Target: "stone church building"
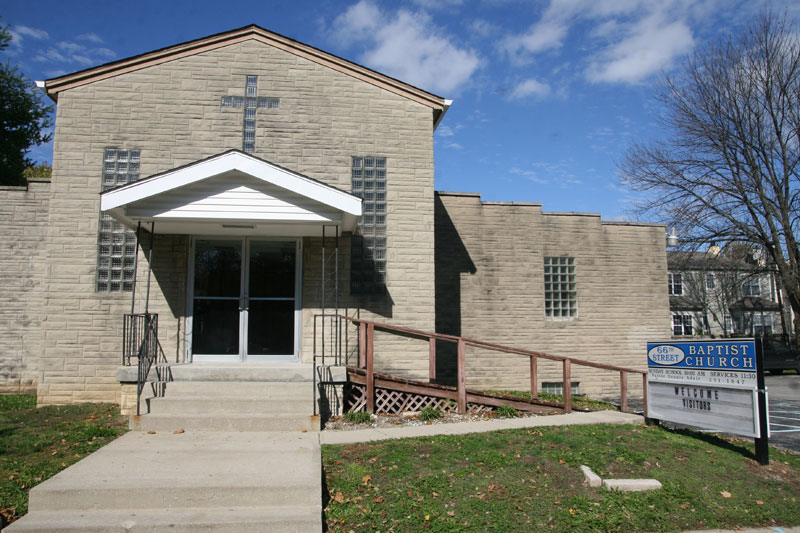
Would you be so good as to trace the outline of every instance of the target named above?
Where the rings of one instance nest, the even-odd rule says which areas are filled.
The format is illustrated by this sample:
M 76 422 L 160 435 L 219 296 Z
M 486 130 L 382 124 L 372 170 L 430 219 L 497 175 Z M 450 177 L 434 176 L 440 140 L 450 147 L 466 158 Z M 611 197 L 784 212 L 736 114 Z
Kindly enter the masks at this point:
M 158 339 L 167 360 L 177 363 L 231 365 L 311 364 L 319 334 L 316 315 L 326 312 L 616 365 L 644 369 L 646 341 L 670 335 L 664 226 L 604 221 L 595 213 L 549 213 L 536 203 L 482 201 L 478 193 L 434 191 L 434 134 L 452 101 L 305 44 L 253 25 L 42 81 L 39 86 L 57 104 L 52 181 L 31 180 L 26 187 L 0 187 L 0 391 L 36 391 L 39 404 L 94 401 L 127 402 L 122 367 L 124 315 L 146 312 L 158 314 Z M 475 349 L 466 354 L 469 386 L 497 389 L 524 388 L 528 382 L 528 362 L 523 358 Z M 403 338 L 375 342 L 376 365 L 385 372 L 408 378 L 428 376 L 428 345 Z M 574 369 L 572 388 L 584 394 L 615 394 L 617 385 L 598 369 Z M 561 386 L 560 367 L 543 365 L 538 377 L 544 390 Z M 444 349 L 437 363 L 446 378 L 449 354 Z

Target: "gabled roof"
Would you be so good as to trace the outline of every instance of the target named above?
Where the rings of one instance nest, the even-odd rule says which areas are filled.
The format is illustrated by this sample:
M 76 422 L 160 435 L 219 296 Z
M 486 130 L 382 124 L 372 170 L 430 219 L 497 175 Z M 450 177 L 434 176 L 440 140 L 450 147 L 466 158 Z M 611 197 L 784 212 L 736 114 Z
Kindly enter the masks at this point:
M 108 63 L 37 83 L 56 102 L 59 92 L 118 75 L 248 40 L 255 40 L 262 42 L 372 84 L 430 107 L 434 110 L 434 122 L 438 123 L 451 101 L 337 56 L 279 34 L 267 30 L 256 25 L 249 25 L 244 27 L 194 40 Z
M 706 252 L 672 251 L 667 251 L 667 257 L 668 269 L 678 271 L 758 271 L 766 269 L 758 264 L 741 259 L 732 258 L 717 254 Z
M 291 217 L 281 217 L 280 223 L 335 223 L 348 231 L 353 229 L 362 211 L 362 199 L 349 193 L 238 150 L 231 150 L 226 152 L 101 193 L 101 210 L 129 226 L 134 226 L 136 220 L 153 220 L 162 216 L 198 222 L 218 221 L 222 219 L 250 219 L 265 222 L 278 222 L 273 213 L 252 209 L 246 201 L 243 205 L 248 209 L 237 205 L 231 205 L 213 215 L 185 211 L 159 214 L 142 214 L 142 204 L 170 195 L 175 196 L 179 189 L 186 189 L 202 181 L 230 175 L 235 181 L 254 180 L 291 194 L 293 198 L 302 198 L 311 201 L 312 211 L 304 214 L 294 211 Z M 194 201 L 203 201 L 202 197 L 193 197 Z M 330 212 L 337 213 L 333 219 L 329 217 Z

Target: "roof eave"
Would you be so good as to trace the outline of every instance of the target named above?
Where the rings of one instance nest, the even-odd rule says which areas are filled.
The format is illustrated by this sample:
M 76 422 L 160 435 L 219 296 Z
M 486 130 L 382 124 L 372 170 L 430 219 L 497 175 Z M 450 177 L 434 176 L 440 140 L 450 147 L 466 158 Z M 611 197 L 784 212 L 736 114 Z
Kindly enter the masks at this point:
M 270 31 L 255 25 L 249 25 L 244 27 L 163 48 L 153 51 L 93 67 L 42 82 L 42 86 L 50 98 L 57 102 L 59 92 L 123 73 L 137 70 L 183 57 L 254 38 L 315 62 L 329 67 L 418 102 L 434 109 L 434 121 L 440 120 L 446 110 L 448 100 L 376 71 L 285 36 Z

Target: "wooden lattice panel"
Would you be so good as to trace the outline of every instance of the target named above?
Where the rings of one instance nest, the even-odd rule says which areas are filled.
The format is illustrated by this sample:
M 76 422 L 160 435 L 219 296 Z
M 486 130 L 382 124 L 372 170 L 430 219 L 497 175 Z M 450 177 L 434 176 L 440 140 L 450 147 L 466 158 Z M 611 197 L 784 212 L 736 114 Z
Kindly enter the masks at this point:
M 410 393 L 376 387 L 375 412 L 398 415 L 407 412 L 419 411 L 426 407 L 437 408 L 443 412 L 457 412 L 457 404 L 451 400 L 415 393 Z M 345 408 L 349 411 L 357 412 L 366 410 L 366 386 L 357 384 L 350 384 L 345 393 Z M 472 413 L 488 413 L 492 411 L 492 407 L 468 402 L 467 410 Z

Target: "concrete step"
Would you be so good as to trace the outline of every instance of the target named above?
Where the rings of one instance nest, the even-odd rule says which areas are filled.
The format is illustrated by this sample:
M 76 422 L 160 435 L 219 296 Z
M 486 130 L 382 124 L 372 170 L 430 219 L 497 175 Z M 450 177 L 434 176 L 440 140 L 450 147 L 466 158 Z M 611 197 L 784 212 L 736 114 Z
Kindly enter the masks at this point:
M 271 532 L 302 533 L 322 531 L 321 508 L 319 504 L 311 506 L 284 506 L 280 508 L 256 507 L 207 508 L 165 509 L 129 509 L 93 511 L 89 513 L 82 511 L 52 511 L 31 513 L 3 530 L 10 532 L 41 532 L 45 533 L 70 532 L 145 532 L 149 533 L 164 532 L 188 533 L 195 532 L 247 533 L 254 532 Z
M 133 415 L 130 419 L 130 428 L 135 431 L 164 431 L 171 432 L 179 430 L 194 431 L 227 432 L 233 431 L 250 432 L 289 431 L 308 431 L 317 432 L 320 428 L 319 416 L 292 414 L 221 414 L 148 414 L 139 416 Z
M 33 512 L 128 509 L 263 507 L 291 505 L 318 506 L 321 500 L 321 468 L 318 443 L 313 433 L 245 433 L 187 432 L 183 434 L 128 434 L 29 491 L 29 508 Z
M 312 400 L 310 395 L 303 395 L 299 398 L 262 398 L 228 397 L 221 396 L 211 397 L 171 396 L 168 392 L 165 397 L 149 399 L 149 414 L 219 415 L 228 414 L 279 414 L 308 415 L 313 412 Z
M 206 381 L 239 382 L 300 382 L 313 380 L 313 366 L 309 364 L 294 363 L 270 364 L 241 363 L 237 364 L 193 363 L 171 366 L 171 373 L 173 381 Z
M 165 396 L 170 397 L 184 396 L 191 397 L 230 397 L 249 398 L 278 399 L 283 398 L 288 399 L 307 400 L 310 406 L 312 400 L 313 386 L 312 382 L 235 382 L 213 381 L 175 381 L 166 384 Z

